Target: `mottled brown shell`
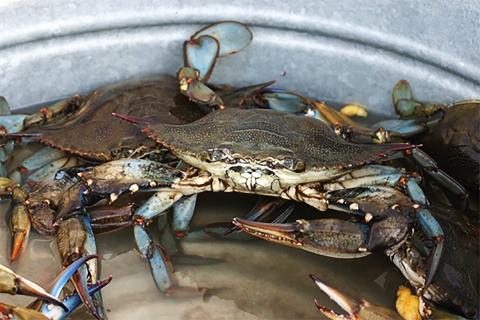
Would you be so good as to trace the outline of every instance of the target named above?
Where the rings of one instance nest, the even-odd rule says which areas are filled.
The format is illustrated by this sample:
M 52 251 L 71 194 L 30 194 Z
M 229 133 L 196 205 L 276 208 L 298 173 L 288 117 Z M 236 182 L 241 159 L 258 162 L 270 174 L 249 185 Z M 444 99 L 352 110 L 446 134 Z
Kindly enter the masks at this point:
M 313 168 L 340 168 L 361 165 L 378 160 L 389 154 L 402 150 L 410 149 L 414 146 L 406 144 L 372 145 L 361 145 L 348 142 L 336 135 L 330 127 L 319 120 L 307 117 L 301 117 L 270 110 L 254 110 L 227 109 L 216 111 L 195 122 L 185 125 L 173 125 L 156 123 L 150 119 L 138 119 L 138 126 L 144 127 L 143 131 L 158 142 L 173 150 L 195 156 L 206 150 L 220 148 L 228 149 L 231 154 L 237 154 L 242 157 L 259 159 L 291 157 L 305 162 L 307 170 Z
M 152 149 L 156 143 L 149 139 L 136 127 L 112 116 L 113 112 L 121 113 L 143 117 L 148 117 L 162 123 L 177 124 L 189 123 L 207 114 L 178 92 L 178 79 L 170 76 L 157 76 L 136 80 L 132 80 L 99 88 L 88 95 L 82 104 L 80 111 L 66 123 L 59 125 L 32 128 L 25 133 L 37 133 L 42 142 L 78 155 L 88 159 L 104 161 L 112 160 L 112 150 L 128 149 L 134 150 L 142 145 Z

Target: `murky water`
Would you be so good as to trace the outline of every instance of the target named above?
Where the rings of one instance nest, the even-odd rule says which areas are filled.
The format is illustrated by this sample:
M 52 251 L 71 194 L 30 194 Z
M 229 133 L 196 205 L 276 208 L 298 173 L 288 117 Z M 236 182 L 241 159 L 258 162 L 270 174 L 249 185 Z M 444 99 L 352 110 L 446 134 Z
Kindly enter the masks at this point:
M 352 297 L 363 297 L 375 303 L 394 308 L 395 290 L 406 281 L 386 257 L 379 253 L 365 258 L 350 260 L 327 258 L 293 248 L 289 248 L 258 240 L 246 241 L 235 241 L 215 240 L 194 243 L 186 242 L 182 244 L 186 254 L 200 255 L 206 258 L 216 258 L 225 261 L 214 265 L 182 265 L 181 260 L 173 263 L 183 283 L 198 289 L 198 294 L 188 298 L 165 297 L 157 289 L 152 280 L 148 265 L 135 250 L 132 229 L 126 229 L 116 233 L 97 237 L 98 249 L 101 258 L 103 278 L 113 274 L 114 280 L 101 291 L 111 319 L 151 318 L 186 319 L 315 319 L 322 318 L 313 303 L 314 298 L 321 303 L 338 310 L 337 306 L 324 295 L 308 277 L 308 273 L 314 273 Z M 61 270 L 52 240 L 48 240 L 33 232 L 31 236 L 29 246 L 21 261 L 13 263 L 12 269 L 45 287 Z M 235 216 L 241 216 L 253 206 L 257 198 L 253 196 L 222 194 L 203 194 L 199 197 L 194 226 L 216 221 L 228 221 Z M 27 305 L 32 298 L 2 295 L 3 302 L 19 305 Z M 0 252 L 0 263 L 8 265 L 8 248 L 5 244 Z M 1 219 L 0 239 L 7 239 L 8 233 L 3 219 Z M 305 216 L 304 211 L 312 211 L 305 206 L 298 206 L 294 217 Z M 89 318 L 82 308 L 73 315 L 72 319 Z M 0 211 L 3 216 L 7 207 L 4 203 Z

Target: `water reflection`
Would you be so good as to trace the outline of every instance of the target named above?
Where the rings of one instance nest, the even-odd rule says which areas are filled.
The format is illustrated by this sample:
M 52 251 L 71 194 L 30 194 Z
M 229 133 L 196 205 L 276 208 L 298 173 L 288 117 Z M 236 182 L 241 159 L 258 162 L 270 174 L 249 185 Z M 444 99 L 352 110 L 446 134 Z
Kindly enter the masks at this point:
M 394 308 L 395 292 L 399 284 L 404 284 L 405 280 L 385 255 L 378 254 L 364 258 L 347 260 L 322 257 L 293 248 L 289 248 L 258 240 L 250 241 L 232 241 L 214 240 L 194 243 L 186 242 L 182 244 L 186 254 L 192 254 L 225 260 L 225 262 L 211 265 L 183 265 L 181 259 L 174 262 L 177 271 L 184 284 L 192 286 L 199 292 L 188 298 L 166 297 L 159 293 L 151 278 L 148 265 L 135 250 L 131 228 L 116 233 L 97 237 L 98 249 L 102 259 L 102 276 L 114 275 L 113 281 L 102 291 L 105 305 L 111 319 L 144 318 L 195 319 L 254 319 L 258 318 L 275 319 L 318 319 L 323 318 L 313 304 L 313 299 L 318 299 L 320 303 L 340 311 L 337 306 L 324 295 L 308 277 L 308 273 L 314 273 L 351 297 L 363 297 L 375 303 Z M 60 270 L 52 242 L 32 232 L 29 249 L 19 263 L 14 263 L 12 269 L 46 287 Z M 257 197 L 237 194 L 200 194 L 197 211 L 193 225 L 197 227 L 216 221 L 229 221 L 232 216 L 241 216 L 254 205 Z M 298 206 L 292 218 L 307 217 L 318 213 L 305 206 Z M 1 301 L 25 306 L 32 298 L 2 296 Z M 4 219 L 0 219 L 0 239 L 6 239 L 7 233 Z M 8 265 L 6 244 L 0 252 L 0 263 Z M 82 319 L 88 316 L 83 309 L 74 313 L 72 319 Z M 0 214 L 5 214 L 5 204 Z

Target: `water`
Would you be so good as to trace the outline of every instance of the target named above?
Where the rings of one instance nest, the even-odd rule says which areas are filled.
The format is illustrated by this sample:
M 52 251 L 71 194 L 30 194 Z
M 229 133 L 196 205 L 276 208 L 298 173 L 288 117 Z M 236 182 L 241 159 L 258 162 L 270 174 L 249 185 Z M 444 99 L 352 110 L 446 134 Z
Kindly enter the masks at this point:
M 222 259 L 224 263 L 212 265 L 182 265 L 174 262 L 175 268 L 183 282 L 199 288 L 199 294 L 191 298 L 164 297 L 157 289 L 152 280 L 148 265 L 135 250 L 132 230 L 128 228 L 117 233 L 97 237 L 97 242 L 102 265 L 102 277 L 113 275 L 114 279 L 102 292 L 105 306 L 109 311 L 109 319 L 153 318 L 184 319 L 317 319 L 322 317 L 312 302 L 315 298 L 322 304 L 340 311 L 332 301 L 318 289 L 308 276 L 309 272 L 315 274 L 352 297 L 363 297 L 375 303 L 393 308 L 397 286 L 406 281 L 386 257 L 379 253 L 365 258 L 350 260 L 327 258 L 293 248 L 289 248 L 258 240 L 250 241 L 227 241 L 217 240 L 195 243 L 183 242 L 184 253 Z M 14 271 L 45 287 L 61 271 L 52 241 L 32 232 L 29 246 L 22 259 L 11 266 Z M 201 194 L 194 222 L 197 226 L 207 222 L 220 221 L 229 221 L 231 217 L 243 215 L 256 201 L 256 197 L 230 194 Z M 27 305 L 32 298 L 2 295 L 3 302 L 19 305 Z M 8 267 L 8 249 L 5 244 L 0 253 L 0 263 Z M 1 218 L 0 239 L 7 239 L 8 235 L 4 220 Z M 83 309 L 74 314 L 73 319 L 89 318 Z M 310 209 L 301 205 L 294 213 L 299 216 Z M 5 214 L 6 205 L 2 204 L 1 212 Z
M 223 259 L 222 263 L 207 265 L 186 265 L 174 260 L 175 269 L 184 285 L 190 285 L 199 292 L 188 298 L 166 297 L 159 292 L 152 280 L 148 265 L 135 250 L 132 228 L 128 228 L 116 233 L 97 237 L 97 244 L 102 266 L 102 278 L 113 275 L 113 281 L 102 290 L 104 302 L 110 319 L 152 318 L 186 319 L 318 319 L 323 317 L 313 303 L 314 298 L 327 307 L 340 311 L 339 307 L 317 288 L 307 274 L 313 273 L 344 293 L 356 299 L 364 298 L 374 303 L 393 308 L 399 284 L 404 286 L 407 282 L 387 257 L 380 253 L 357 259 L 336 259 L 320 256 L 293 248 L 289 248 L 259 240 L 248 241 L 214 240 L 199 242 L 182 242 L 185 254 L 199 255 L 208 258 Z M 61 270 L 53 240 L 45 238 L 32 231 L 28 248 L 21 260 L 9 267 L 45 288 Z M 192 224 L 194 228 L 200 228 L 211 222 L 228 221 L 237 216 L 242 217 L 258 201 L 256 196 L 237 194 L 219 194 L 205 193 L 199 195 L 197 208 Z M 314 219 L 319 215 L 327 216 L 305 205 L 298 205 L 290 220 L 299 218 Z M 26 297 L 2 295 L 1 301 L 17 305 L 26 305 L 33 299 Z M 8 241 L 4 241 L 0 253 L 0 263 L 8 266 Z M 4 219 L 0 219 L 0 239 L 8 239 L 8 231 Z M 71 319 L 91 318 L 82 307 L 72 315 Z M 4 217 L 8 206 L 5 202 L 0 205 L 0 214 Z M 329 213 L 334 216 L 339 213 Z

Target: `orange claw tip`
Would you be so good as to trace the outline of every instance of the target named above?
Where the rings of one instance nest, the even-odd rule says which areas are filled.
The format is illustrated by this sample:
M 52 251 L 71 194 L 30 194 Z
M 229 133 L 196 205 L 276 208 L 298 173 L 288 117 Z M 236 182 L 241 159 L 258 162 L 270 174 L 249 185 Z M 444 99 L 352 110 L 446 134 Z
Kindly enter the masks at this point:
M 12 249 L 10 257 L 10 264 L 12 264 L 17 258 L 18 257 L 22 247 L 24 241 L 24 237 L 20 237 L 22 238 L 18 240 L 16 236 L 15 239 L 13 242 Z
M 182 238 L 186 236 L 187 236 L 187 232 L 185 231 L 177 231 L 175 234 L 176 237 L 178 238 Z

